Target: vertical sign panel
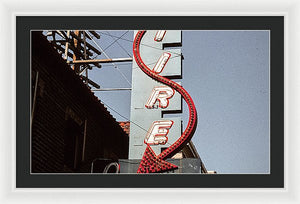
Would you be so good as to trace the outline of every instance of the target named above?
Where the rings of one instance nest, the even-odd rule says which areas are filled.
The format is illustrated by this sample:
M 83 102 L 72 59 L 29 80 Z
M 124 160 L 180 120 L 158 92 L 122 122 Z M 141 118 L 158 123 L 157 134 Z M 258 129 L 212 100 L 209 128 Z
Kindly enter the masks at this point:
M 166 85 L 156 81 L 149 77 L 139 69 L 135 61 L 133 61 L 132 74 L 131 110 L 130 118 L 131 122 L 129 144 L 129 159 L 141 159 L 146 148 L 146 143 L 150 145 L 153 150 L 156 154 L 160 154 L 162 149 L 167 148 L 179 138 L 182 132 L 181 121 L 181 117 L 174 117 L 162 118 L 163 112 L 181 112 L 182 104 L 181 95 Z M 165 30 L 151 30 L 146 33 L 140 45 L 140 52 L 145 64 L 155 72 L 162 76 L 176 78 L 181 78 L 181 59 L 181 49 L 175 48 L 173 47 L 181 45 L 181 31 Z M 136 30 L 133 34 L 136 35 Z

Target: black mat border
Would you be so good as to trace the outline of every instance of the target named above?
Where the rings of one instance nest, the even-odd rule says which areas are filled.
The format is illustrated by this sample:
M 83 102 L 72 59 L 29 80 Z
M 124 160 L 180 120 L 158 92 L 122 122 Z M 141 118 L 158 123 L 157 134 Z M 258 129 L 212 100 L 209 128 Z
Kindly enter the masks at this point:
M 280 188 L 284 187 L 284 16 L 211 16 L 207 17 L 201 16 L 170 16 L 166 17 L 158 16 L 116 16 L 118 17 L 107 16 L 16 16 L 16 23 L 16 128 L 16 188 L 23 188 L 135 188 L 139 187 L 156 188 L 197 188 L 204 187 L 209 188 L 213 187 L 222 188 Z M 30 174 L 30 62 L 30 30 L 69 29 L 128 30 L 149 29 L 214 30 L 271 30 L 271 131 L 271 174 L 240 174 L 194 175 L 174 175 L 170 174 L 162 175 L 72 175 L 60 175 L 56 174 L 50 175 L 34 175 Z

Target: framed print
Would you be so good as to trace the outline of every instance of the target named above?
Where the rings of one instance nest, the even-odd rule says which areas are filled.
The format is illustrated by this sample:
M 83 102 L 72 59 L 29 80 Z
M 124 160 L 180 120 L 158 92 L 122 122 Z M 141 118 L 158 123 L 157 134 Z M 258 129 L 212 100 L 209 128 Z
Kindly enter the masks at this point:
M 297 104 L 299 100 L 298 80 L 299 16 L 299 2 L 295 0 L 285 1 L 245 1 L 238 3 L 229 0 L 220 2 L 174 1 L 168 5 L 157 1 L 142 4 L 136 1 L 114 1 L 97 3 L 89 1 L 83 4 L 76 0 L 71 2 L 53 1 L 47 4 L 31 1 L 24 3 L 4 0 L 0 3 L 3 46 L 0 54 L 3 64 L 1 85 L 2 129 L 1 156 L 2 160 L 0 194 L 1 203 L 69 202 L 80 203 L 88 201 L 133 203 L 198 202 L 263 203 L 270 202 L 299 203 L 299 184 L 298 118 L 299 112 Z M 188 152 L 178 151 L 180 159 L 157 157 L 180 138 L 182 134 L 188 125 L 189 107 L 177 90 L 150 77 L 142 70 L 142 63 L 137 64 L 137 60 L 144 63 L 149 68 L 184 88 L 193 100 L 197 113 L 197 127 L 192 137 L 186 140 L 192 142 L 188 150 L 195 158 L 183 157 Z M 142 161 L 129 156 L 131 126 L 142 132 L 139 154 L 152 156 L 154 163 L 170 162 L 169 171 L 138 174 Z M 134 79 L 141 81 L 136 92 L 143 93 L 134 100 L 142 104 L 140 108 L 149 111 L 137 120 L 132 120 L 131 108 Z M 74 32 L 79 30 L 82 41 L 78 60 L 101 60 L 87 62 L 91 69 L 81 69 L 87 65 L 73 59 Z M 100 148 L 95 151 L 88 147 L 99 144 L 101 140 L 84 138 L 88 132 L 104 137 L 100 130 L 105 127 L 114 132 L 113 137 L 102 142 Z M 133 46 L 138 31 L 146 31 L 139 42 L 140 60 Z M 164 46 L 164 40 L 169 40 L 169 31 L 180 31 L 181 43 L 174 36 L 171 43 Z M 161 47 L 154 50 L 163 52 L 146 54 L 148 42 Z M 114 123 L 112 127 L 101 118 L 91 127 L 91 117 L 104 117 Z M 67 144 L 68 137 L 55 137 L 69 132 L 77 136 Z M 173 76 L 164 76 L 170 67 L 181 65 L 181 69 L 174 69 Z M 143 82 L 145 78 L 161 85 L 150 85 L 146 91 Z M 36 136 L 41 130 L 47 133 L 42 144 Z M 158 118 L 150 118 L 149 112 L 161 111 Z M 196 167 L 194 172 L 182 172 L 182 167 L 186 167 L 185 160 L 189 169 Z M 79 78 L 74 72 L 75 64 L 83 72 Z M 94 160 L 88 158 L 99 150 L 101 155 Z M 104 63 L 108 59 L 118 60 L 123 59 L 129 61 Z M 70 55 L 64 59 L 67 41 Z M 142 167 L 150 172 L 150 166 L 144 162 Z M 90 117 L 83 116 L 88 105 Z M 160 131 L 160 135 L 150 136 L 153 131 Z M 132 77 L 134 69 L 141 77 Z M 121 135 L 128 135 L 128 139 L 119 140 Z M 119 158 L 122 153 L 128 153 L 127 158 Z M 59 118 L 47 122 L 49 116 Z M 147 142 L 153 151 L 146 150 Z M 38 117 L 32 118 L 33 109 Z M 92 47 L 101 52 L 98 56 Z M 34 96 L 38 103 L 33 107 Z M 69 32 L 69 42 L 64 39 Z M 65 154 L 69 148 L 73 154 Z M 53 160 L 59 160 L 60 164 L 54 164 Z M 41 100 L 45 103 L 42 109 Z M 117 155 L 110 158 L 106 155 Z M 147 125 L 139 125 L 144 121 Z
M 17 187 L 67 187 L 71 188 L 86 187 L 143 187 L 168 188 L 183 187 L 193 188 L 204 187 L 263 187 L 284 188 L 283 83 L 284 73 L 283 48 L 284 16 L 209 16 L 181 16 L 107 17 L 17 16 L 17 44 L 21 49 L 17 49 L 17 98 L 24 99 L 17 107 Z M 117 99 L 115 93 L 110 95 L 96 94 L 97 91 L 119 91 L 127 88 L 129 92 L 128 96 L 117 92 L 121 98 Z M 29 116 L 30 126 L 21 128 L 26 115 Z M 201 148 L 208 159 L 207 163 L 201 156 Z M 204 128 L 202 124 L 206 125 L 207 131 L 197 130 L 197 126 Z M 132 68 L 132 71 L 120 70 L 121 66 Z M 201 134 L 209 136 L 204 140 L 199 139 Z M 206 169 L 214 164 L 216 169 Z M 122 79 L 127 84 L 116 82 Z M 124 58 L 120 50 L 129 57 Z M 121 44 L 125 40 L 129 45 Z M 31 90 L 25 90 L 30 84 Z M 216 158 L 208 156 L 213 153 Z M 138 29 L 141 24 L 144 30 Z M 104 78 L 99 79 L 101 72 Z M 121 79 L 115 77 L 118 73 Z M 214 151 L 214 145 L 219 149 Z M 218 158 L 216 162 L 209 162 Z

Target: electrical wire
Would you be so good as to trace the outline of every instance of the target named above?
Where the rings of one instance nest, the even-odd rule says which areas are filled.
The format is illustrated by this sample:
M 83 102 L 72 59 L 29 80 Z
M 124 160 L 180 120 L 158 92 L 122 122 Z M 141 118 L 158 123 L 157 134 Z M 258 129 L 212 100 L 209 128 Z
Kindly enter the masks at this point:
M 129 65 L 133 63 L 131 61 L 130 63 L 126 63 L 118 64 L 118 66 Z M 182 55 L 179 55 L 175 56 L 169 58 L 172 59 L 173 59 L 181 56 Z M 157 61 L 153 62 L 146 65 L 152 65 L 157 63 Z M 104 67 L 109 67 L 114 65 L 110 65 L 108 64 L 106 65 L 101 66 Z M 140 67 L 137 66 L 135 67 L 131 68 L 133 69 L 136 69 Z
M 141 45 L 155 49 L 162 51 L 164 51 L 164 49 L 162 49 L 155 47 L 142 43 L 139 44 Z M 119 36 L 112 35 L 99 31 L 94 31 L 97 32 L 99 35 L 99 33 L 113 37 L 117 37 Z M 125 38 L 119 38 L 122 40 L 127 41 L 132 43 L 134 42 L 133 40 L 129 40 Z M 180 55 L 180 56 L 182 55 L 175 52 L 173 52 L 169 50 L 167 51 L 176 55 Z
M 124 74 L 123 74 L 117 66 L 117 64 L 116 66 L 113 62 L 112 64 L 116 67 L 114 68 L 117 68 L 118 71 L 127 82 L 131 87 L 131 84 Z M 110 57 L 104 52 L 106 51 L 102 49 L 101 46 L 100 47 L 96 41 L 92 39 L 92 40 L 95 44 L 103 53 L 109 60 Z M 87 35 L 91 37 L 89 33 L 86 32 Z
M 131 82 L 127 79 L 127 78 L 121 71 L 118 67 L 115 67 L 118 71 L 120 73 L 130 86 L 132 86 Z
M 126 117 L 121 114 L 113 108 L 108 105 L 104 102 L 103 101 L 102 99 L 101 102 L 102 103 L 107 107 L 116 113 L 121 117 L 133 124 L 135 125 L 144 131 L 148 134 L 148 133 L 151 134 L 150 132 L 138 124 L 132 121 Z M 166 142 L 166 144 L 172 145 L 170 143 Z
M 108 49 L 110 47 L 115 43 L 126 34 L 130 31 L 129 30 L 127 31 L 121 35 L 121 36 L 116 39 L 104 49 L 104 51 Z M 113 38 L 112 35 L 111 37 Z
M 133 121 L 132 121 L 126 117 L 121 114 L 117 111 L 111 107 L 106 103 L 101 100 L 102 103 L 110 109 L 116 113 L 121 117 L 133 124 L 135 125 L 144 131 L 148 134 L 148 133 L 152 134 L 147 130 L 145 129 L 147 128 L 144 128 L 138 124 Z M 148 66 L 152 64 L 155 64 L 156 62 L 152 63 L 146 65 Z M 180 57 L 178 56 L 174 56 L 173 58 Z M 140 67 L 137 67 L 139 66 L 135 67 L 132 69 L 138 68 Z M 172 145 L 171 144 L 167 142 L 166 144 Z M 172 58 L 171 56 L 170 60 Z
M 115 43 L 117 42 L 122 49 L 131 57 L 127 51 L 118 43 L 118 40 L 122 39 L 130 42 L 134 42 L 131 40 L 130 40 L 122 38 L 123 36 L 129 32 L 130 31 L 127 31 L 120 36 L 116 36 L 112 35 L 107 31 L 108 34 L 99 31 L 95 31 L 98 33 L 98 32 L 109 36 L 114 39 L 115 38 L 117 38 L 109 45 L 104 49 L 100 48 L 100 46 L 92 39 L 93 41 L 101 50 L 106 56 L 108 58 L 109 58 L 105 52 L 104 51 L 108 49 L 110 47 Z M 121 117 L 140 128 L 140 129 L 144 131 L 148 134 L 152 134 L 149 131 L 140 125 L 124 116 L 117 111 L 113 108 L 101 100 L 102 103 L 107 107 L 117 114 Z M 131 85 L 131 84 L 129 81 L 119 69 L 117 66 L 113 65 L 117 69 L 127 82 Z M 169 52 L 175 54 L 176 56 L 170 58 L 170 59 L 183 56 L 180 54 L 174 52 L 168 51 Z M 164 50 L 148 45 L 144 44 L 140 44 L 154 49 L 160 50 Z M 148 65 L 156 64 L 158 62 L 152 62 L 154 63 L 149 63 Z M 135 69 L 140 67 L 134 67 L 131 69 Z M 167 144 L 171 145 L 171 144 L 167 142 Z M 126 64 L 131 64 L 132 63 L 128 63 Z M 121 64 L 124 65 L 126 65 L 125 64 Z M 89 33 L 88 35 L 90 36 Z
M 121 47 L 124 52 L 126 52 L 126 54 L 130 57 L 132 57 L 126 49 L 117 41 L 116 43 Z M 110 34 L 107 30 L 106 32 L 110 35 Z M 112 39 L 116 39 L 115 38 L 111 36 Z

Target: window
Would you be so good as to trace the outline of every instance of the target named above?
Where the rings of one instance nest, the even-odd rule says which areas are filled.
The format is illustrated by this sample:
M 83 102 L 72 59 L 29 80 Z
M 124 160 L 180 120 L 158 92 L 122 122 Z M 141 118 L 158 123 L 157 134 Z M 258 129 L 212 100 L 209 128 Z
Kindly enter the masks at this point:
M 66 165 L 73 170 L 78 170 L 80 166 L 80 163 L 82 159 L 83 144 L 84 130 L 84 124 L 80 126 L 71 118 L 66 119 L 66 125 L 64 141 L 65 145 L 64 154 L 64 159 L 65 165 Z

